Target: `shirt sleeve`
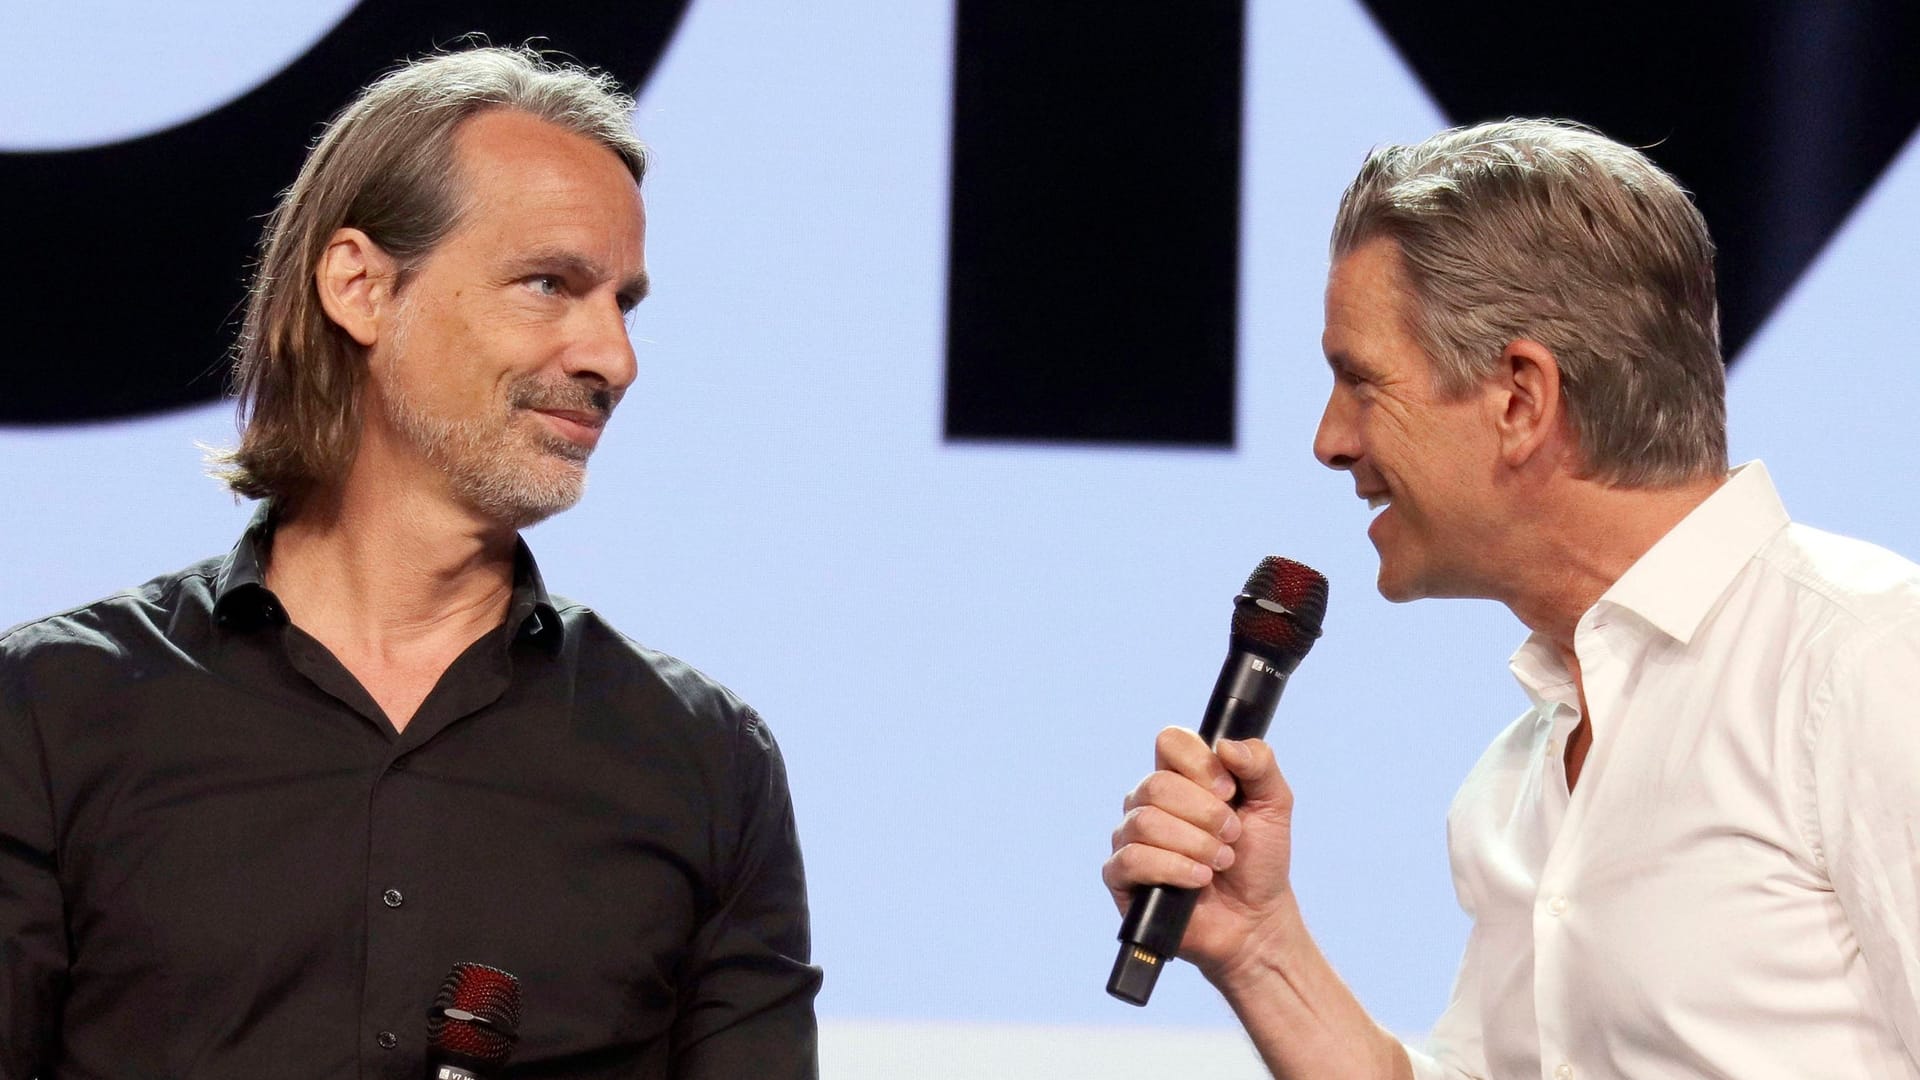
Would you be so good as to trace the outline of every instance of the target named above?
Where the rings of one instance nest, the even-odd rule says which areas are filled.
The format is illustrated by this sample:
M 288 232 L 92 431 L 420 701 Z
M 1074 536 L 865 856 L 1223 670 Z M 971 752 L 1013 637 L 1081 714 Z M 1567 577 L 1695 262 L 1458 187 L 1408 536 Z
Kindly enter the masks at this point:
M 699 932 L 682 987 L 674 1034 L 675 1080 L 716 1080 L 749 1076 L 771 1080 L 813 1080 L 818 1076 L 816 1023 L 812 1004 L 821 982 L 821 971 L 810 963 L 810 936 L 804 875 L 786 775 L 779 749 L 760 718 L 748 711 L 736 737 L 735 769 L 741 801 L 737 822 L 738 837 L 731 870 L 717 898 L 717 908 Z
M 1920 712 L 1920 620 L 1912 619 L 1881 630 L 1837 656 L 1810 713 L 1809 739 L 1817 816 L 1816 846 L 1856 940 L 1880 1005 L 1913 1061 L 1920 1064 Z
M 34 727 L 27 697 L 17 681 L 8 656 L 0 650 L 0 1080 L 23 1080 L 48 1071 L 68 963 L 61 896 L 56 874 L 54 817 L 39 736 Z

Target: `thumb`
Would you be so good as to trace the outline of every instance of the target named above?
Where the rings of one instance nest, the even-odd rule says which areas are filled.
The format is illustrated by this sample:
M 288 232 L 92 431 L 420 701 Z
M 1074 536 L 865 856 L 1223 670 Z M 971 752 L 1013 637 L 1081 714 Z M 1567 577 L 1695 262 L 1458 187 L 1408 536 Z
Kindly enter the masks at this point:
M 1262 739 L 1222 740 L 1215 749 L 1219 759 L 1238 782 L 1241 806 L 1287 810 L 1292 806 L 1292 793 L 1278 766 L 1270 746 Z

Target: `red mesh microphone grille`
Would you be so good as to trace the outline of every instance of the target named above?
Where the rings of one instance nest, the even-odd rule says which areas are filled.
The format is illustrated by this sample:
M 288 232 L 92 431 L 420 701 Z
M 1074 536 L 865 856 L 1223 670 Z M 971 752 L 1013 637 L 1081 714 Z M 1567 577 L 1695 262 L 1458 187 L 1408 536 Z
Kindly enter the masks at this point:
M 1236 598 L 1232 634 L 1283 661 L 1296 662 L 1304 656 L 1320 633 L 1328 598 L 1328 583 L 1324 575 L 1303 564 L 1276 556 L 1264 557 L 1247 580 L 1240 596 Z
M 429 1051 L 461 1055 L 483 1066 L 502 1066 L 510 1055 L 517 1037 L 517 1028 L 520 1017 L 520 990 L 518 980 L 510 973 L 478 963 L 463 962 L 455 964 L 438 992 L 428 1020 Z M 474 1015 L 475 1021 L 447 1015 L 449 1008 Z

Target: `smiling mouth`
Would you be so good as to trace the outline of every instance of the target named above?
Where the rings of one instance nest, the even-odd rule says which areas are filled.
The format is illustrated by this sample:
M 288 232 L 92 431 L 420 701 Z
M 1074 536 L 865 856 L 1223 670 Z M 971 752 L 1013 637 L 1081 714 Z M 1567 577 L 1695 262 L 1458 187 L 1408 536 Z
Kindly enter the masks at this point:
M 543 418 L 556 440 L 549 443 L 550 449 L 571 460 L 582 463 L 596 446 L 607 420 L 606 414 L 593 411 L 570 410 L 532 409 L 533 413 Z
M 1386 492 L 1367 496 L 1366 500 L 1369 510 L 1377 510 L 1385 507 L 1389 505 L 1392 497 Z
M 565 421 L 572 425 L 597 431 L 605 426 L 607 417 L 605 413 L 596 411 L 542 409 L 535 409 L 536 412 Z

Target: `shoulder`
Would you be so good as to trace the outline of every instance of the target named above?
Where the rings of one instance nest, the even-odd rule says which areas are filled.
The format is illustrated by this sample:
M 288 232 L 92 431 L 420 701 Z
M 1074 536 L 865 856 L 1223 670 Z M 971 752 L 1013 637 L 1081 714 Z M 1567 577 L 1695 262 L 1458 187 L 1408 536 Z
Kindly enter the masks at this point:
M 1920 565 L 1880 546 L 1795 523 L 1783 530 L 1758 555 L 1757 561 L 1808 609 L 1828 609 L 1841 621 L 1875 625 L 1920 619 Z
M 564 629 L 564 648 L 579 673 L 575 701 L 588 712 L 614 716 L 642 715 L 684 730 L 684 734 L 733 740 L 744 735 L 763 750 L 774 750 L 773 740 L 759 714 L 723 684 L 687 662 L 634 640 L 613 626 L 602 614 L 583 603 L 556 596 L 552 601 Z
M 1792 685 L 1802 769 L 1816 776 L 1852 775 L 1864 792 L 1874 787 L 1862 778 L 1877 775 L 1898 776 L 1898 786 L 1909 786 L 1915 769 L 1920 769 L 1920 726 L 1912 722 L 1912 702 L 1920 693 L 1920 566 L 1877 545 L 1796 524 L 1783 531 L 1761 554 L 1788 613 L 1787 623 L 1767 635 L 1790 648 L 1779 664 L 1783 686 Z M 1787 678 L 1796 667 L 1804 671 L 1798 679 Z
M 34 672 L 60 667 L 72 678 L 70 665 L 95 660 L 117 661 L 126 657 L 139 641 L 170 635 L 179 614 L 194 607 L 210 611 L 213 585 L 221 559 L 211 558 L 106 597 L 12 627 L 0 635 L 0 677 L 10 683 L 28 679 Z

